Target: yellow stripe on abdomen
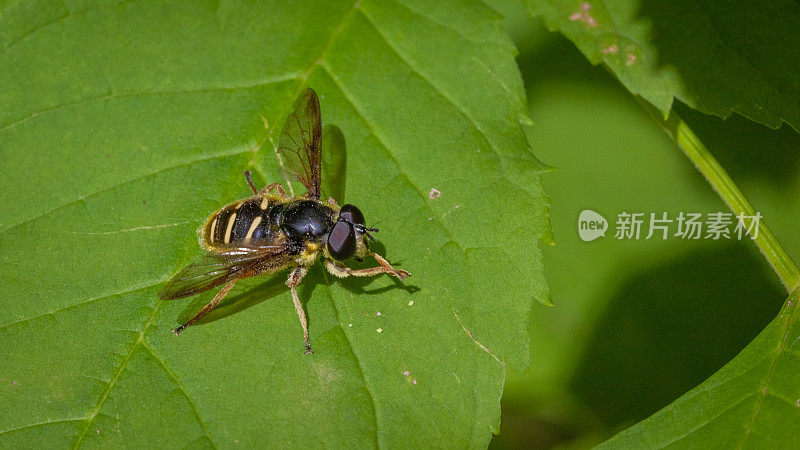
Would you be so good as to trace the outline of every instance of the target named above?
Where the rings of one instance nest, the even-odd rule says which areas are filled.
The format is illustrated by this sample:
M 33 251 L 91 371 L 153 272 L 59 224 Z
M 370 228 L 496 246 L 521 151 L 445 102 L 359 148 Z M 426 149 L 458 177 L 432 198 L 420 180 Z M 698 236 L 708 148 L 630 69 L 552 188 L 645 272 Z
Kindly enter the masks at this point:
M 224 237 L 223 243 L 225 244 L 229 244 L 231 236 L 231 232 L 237 215 L 235 212 L 229 217 L 228 221 L 227 226 Z
M 245 242 L 249 242 L 251 240 L 252 236 L 259 224 L 260 224 L 262 220 L 262 216 L 256 216 L 251 225 L 249 228 L 244 240 Z
M 208 235 L 208 240 L 209 242 L 213 242 L 218 221 L 218 217 L 214 217 L 213 221 L 212 221 Z

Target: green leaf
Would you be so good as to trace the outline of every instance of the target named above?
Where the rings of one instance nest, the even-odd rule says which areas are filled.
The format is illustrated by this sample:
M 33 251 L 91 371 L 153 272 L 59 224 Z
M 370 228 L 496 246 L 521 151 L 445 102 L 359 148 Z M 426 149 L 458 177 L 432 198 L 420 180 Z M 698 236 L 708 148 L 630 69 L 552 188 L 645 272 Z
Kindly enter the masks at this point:
M 525 0 L 532 14 L 543 16 L 549 28 L 560 31 L 572 41 L 593 64 L 604 63 L 629 91 L 644 98 L 666 114 L 677 99 L 702 112 L 725 118 L 734 112 L 777 129 L 784 121 L 800 132 L 800 82 L 796 74 L 800 71 L 800 4 L 791 0 L 744 2 L 733 0 L 717 0 L 709 2 L 641 0 L 637 1 L 621 0 L 583 1 L 575 0 Z
M 800 381 L 796 375 L 800 366 L 800 354 L 796 345 L 800 338 L 800 322 L 796 313 L 800 299 L 800 290 L 796 290 L 789 298 L 778 316 L 734 359 L 705 382 L 646 420 L 612 438 L 600 447 L 615 448 L 660 448 L 665 447 L 696 448 L 795 448 L 800 442 L 797 431 L 800 426 Z
M 0 402 L 0 446 L 318 446 L 485 446 L 499 422 L 499 405 L 506 365 L 519 370 L 528 366 L 528 318 L 532 298 L 548 299 L 537 241 L 550 239 L 541 165 L 529 151 L 522 125 L 530 122 L 512 46 L 490 9 L 473 1 L 433 2 L 402 2 L 80 2 L 61 4 L 20 0 L 0 12 L 0 281 L 6 289 L 0 320 Z M 161 284 L 201 253 L 195 232 L 212 210 L 249 194 L 241 171 L 253 168 L 256 184 L 282 181 L 273 143 L 297 94 L 309 85 L 319 92 L 324 124 L 336 124 L 346 138 L 347 200 L 363 209 L 369 224 L 379 226 L 377 250 L 413 276 L 400 283 L 388 277 L 334 280 L 317 265 L 298 289 L 307 311 L 314 355 L 304 355 L 300 325 L 284 284 L 286 274 L 243 280 L 215 311 L 177 337 L 170 330 L 208 303 L 214 291 L 186 300 L 160 302 L 155 295 Z

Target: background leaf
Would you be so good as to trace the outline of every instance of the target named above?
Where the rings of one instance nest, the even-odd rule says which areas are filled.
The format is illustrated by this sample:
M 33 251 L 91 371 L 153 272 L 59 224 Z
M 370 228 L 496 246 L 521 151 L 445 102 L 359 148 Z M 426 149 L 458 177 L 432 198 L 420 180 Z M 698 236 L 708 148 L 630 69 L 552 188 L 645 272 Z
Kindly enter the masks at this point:
M 669 111 L 675 98 L 702 112 L 725 118 L 734 112 L 777 129 L 784 121 L 800 132 L 800 82 L 796 75 L 800 69 L 800 5 L 792 0 L 741 2 L 733 0 L 717 0 L 710 2 L 646 0 L 633 1 L 625 0 L 581 1 L 577 0 L 525 0 L 532 14 L 542 15 L 550 29 L 558 30 L 570 39 L 593 64 L 604 63 L 628 90 L 643 97 L 665 113 Z
M 627 89 L 650 100 L 665 112 L 670 111 L 673 96 L 700 110 L 726 117 L 733 111 L 776 128 L 784 121 L 797 128 L 796 113 L 797 85 L 785 70 L 796 63 L 792 22 L 798 19 L 796 4 L 774 3 L 750 13 L 752 5 L 730 5 L 726 2 L 705 3 L 702 10 L 677 3 L 643 2 L 563 3 L 556 8 L 553 2 L 531 2 L 527 4 L 542 13 L 549 26 L 559 27 L 593 63 L 605 62 Z M 771 366 L 794 365 L 790 352 L 784 349 L 782 340 L 794 332 L 784 320 L 785 328 L 773 323 L 739 356 L 705 382 L 648 419 L 606 443 L 611 447 L 720 446 L 735 447 L 758 445 L 793 447 L 799 442 L 790 430 L 797 427 L 796 399 L 800 398 L 800 389 L 788 371 L 771 372 Z M 613 325 L 605 323 L 596 327 L 595 334 L 582 366 L 576 368 L 572 388 L 610 423 L 625 424 L 641 416 L 653 405 L 626 400 L 647 391 L 662 404 L 678 392 L 662 380 L 649 378 L 641 371 L 622 370 L 627 361 L 648 361 L 647 354 L 634 354 L 625 339 L 607 340 L 601 337 L 636 334 L 631 331 L 641 327 L 641 338 L 653 340 L 643 349 L 658 355 L 672 355 L 674 346 L 690 347 L 694 344 L 680 341 L 693 333 L 679 333 L 672 337 L 672 346 L 664 347 L 644 318 L 654 309 L 627 298 L 626 290 L 659 305 L 660 289 L 626 288 L 614 306 L 603 317 L 617 316 Z M 722 158 L 740 166 L 746 164 L 751 177 L 770 163 L 763 156 L 747 157 L 759 148 L 773 148 L 764 141 L 746 138 L 754 143 L 738 158 L 731 158 L 729 147 L 742 147 L 742 143 L 723 145 L 712 141 Z M 669 356 L 652 362 L 674 376 L 675 385 L 685 384 L 684 375 L 694 377 L 715 367 L 719 355 L 669 368 Z M 682 302 L 699 294 L 682 290 L 685 286 L 667 282 L 687 267 L 661 267 L 654 270 L 662 274 L 661 285 L 670 286 L 667 297 Z M 681 306 L 672 306 L 658 315 L 661 322 L 675 316 L 687 323 L 718 308 L 715 304 L 698 304 L 695 316 L 680 313 Z M 770 289 L 750 300 L 754 317 L 770 312 Z M 736 130 L 735 136 L 760 136 L 764 134 L 738 124 L 713 124 L 721 129 Z M 634 59 L 626 60 L 621 42 L 634 42 L 646 49 L 644 59 L 633 50 Z M 695 335 L 705 347 L 718 348 L 713 332 Z M 717 267 L 692 265 L 708 279 L 716 279 Z M 623 375 L 615 375 L 616 383 L 601 379 L 603 371 L 610 366 Z M 740 340 L 743 334 L 736 326 L 730 341 Z M 642 410 L 620 407 L 624 405 L 645 406 Z M 793 157 L 780 162 L 792 168 Z M 729 265 L 722 273 L 735 273 Z M 770 171 L 774 179 L 781 172 Z M 749 67 L 738 67 L 745 60 Z M 692 363 L 693 370 L 682 369 Z
M 542 18 L 525 18 L 523 7 L 507 8 L 507 25 L 520 51 L 518 62 L 528 94 L 530 112 L 537 124 L 528 133 L 538 157 L 559 169 L 547 178 L 547 190 L 552 201 L 551 218 L 557 246 L 542 249 L 555 307 L 534 307 L 532 316 L 531 367 L 525 375 L 510 373 L 504 390 L 501 432 L 491 443 L 494 448 L 589 448 L 658 411 L 703 382 L 730 361 L 778 315 L 788 296 L 766 262 L 750 242 L 667 239 L 628 241 L 601 239 L 589 243 L 581 241 L 574 227 L 579 213 L 588 207 L 612 219 L 621 212 L 727 211 L 726 207 L 694 167 L 631 95 L 603 68 L 591 65 L 569 40 L 558 33 L 548 32 Z M 800 136 L 788 126 L 775 131 L 737 115 L 723 120 L 678 107 L 679 111 L 768 221 L 781 243 L 794 255 L 800 255 L 800 236 L 796 231 L 800 193 Z M 787 415 L 784 426 L 791 430 L 793 416 Z M 685 422 L 686 429 L 698 424 Z
M 0 139 L 0 281 L 8 288 L 0 321 L 0 348 L 5 349 L 0 374 L 0 446 L 158 445 L 163 446 L 298 445 L 407 446 L 484 446 L 499 422 L 499 402 L 506 365 L 521 369 L 527 365 L 527 320 L 531 298 L 548 299 L 537 239 L 550 239 L 540 173 L 544 167 L 530 154 L 520 123 L 529 123 L 513 48 L 490 9 L 473 2 L 142 2 L 19 2 L 5 6 L 0 17 Z M 338 125 L 347 139 L 347 195 L 381 231 L 379 250 L 413 276 L 401 285 L 388 278 L 332 281 L 317 266 L 299 290 L 309 314 L 313 357 L 303 356 L 300 329 L 281 276 L 245 281 L 204 321 L 176 338 L 169 330 L 196 312 L 214 292 L 185 301 L 160 302 L 155 294 L 160 284 L 200 253 L 194 232 L 213 209 L 248 194 L 241 170 L 255 168 L 258 184 L 280 180 L 272 144 L 296 95 L 307 85 L 320 93 L 324 122 Z

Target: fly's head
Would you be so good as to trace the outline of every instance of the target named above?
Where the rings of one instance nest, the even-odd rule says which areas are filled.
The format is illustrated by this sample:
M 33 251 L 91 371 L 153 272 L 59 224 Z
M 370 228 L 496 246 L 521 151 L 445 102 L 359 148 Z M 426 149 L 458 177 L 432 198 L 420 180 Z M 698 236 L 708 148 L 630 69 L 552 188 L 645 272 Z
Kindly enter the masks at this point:
M 355 205 L 347 204 L 342 206 L 337 220 L 328 236 L 326 248 L 329 255 L 334 259 L 339 261 L 343 261 L 354 257 L 360 259 L 368 254 L 367 240 L 375 240 L 371 233 L 378 232 L 377 228 L 368 228 L 365 224 L 365 219 L 363 214 Z

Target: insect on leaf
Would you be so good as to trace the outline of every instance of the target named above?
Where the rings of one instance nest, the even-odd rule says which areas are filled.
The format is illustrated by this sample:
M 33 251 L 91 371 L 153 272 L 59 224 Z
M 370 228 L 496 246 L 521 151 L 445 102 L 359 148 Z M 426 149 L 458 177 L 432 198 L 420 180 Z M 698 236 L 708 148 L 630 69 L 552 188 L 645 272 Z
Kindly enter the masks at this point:
M 528 317 L 534 300 L 548 297 L 537 239 L 549 233 L 541 166 L 531 152 L 521 123 L 530 120 L 513 46 L 490 7 L 471 0 L 443 8 L 440 2 L 327 1 L 305 4 L 294 2 L 46 2 L 19 0 L 2 9 L 0 76 L 0 283 L 8 288 L 0 309 L 0 400 L 0 447 L 262 447 L 338 445 L 350 447 L 485 447 L 498 428 L 505 370 L 522 370 L 528 365 Z M 284 137 L 275 136 L 286 167 L 296 171 L 312 196 L 320 193 L 317 105 L 310 95 L 293 109 L 298 92 L 308 86 L 319 92 L 325 121 L 339 127 L 347 140 L 347 196 L 381 232 L 376 235 L 388 261 L 413 275 L 399 285 L 389 277 L 336 280 L 314 265 L 297 291 L 307 315 L 313 355 L 304 355 L 296 312 L 282 273 L 239 280 L 214 317 L 175 336 L 171 330 L 213 297 L 213 290 L 184 301 L 161 301 L 156 293 L 184 264 L 202 256 L 196 232 L 214 210 L 252 194 L 241 174 L 251 168 L 258 184 L 278 182 L 281 168 L 266 124 L 282 124 L 290 116 Z M 475 233 L 475 224 L 504 223 L 492 233 Z M 188 275 L 220 276 L 212 260 L 209 270 Z M 190 291 L 190 283 L 169 293 Z

